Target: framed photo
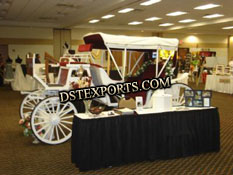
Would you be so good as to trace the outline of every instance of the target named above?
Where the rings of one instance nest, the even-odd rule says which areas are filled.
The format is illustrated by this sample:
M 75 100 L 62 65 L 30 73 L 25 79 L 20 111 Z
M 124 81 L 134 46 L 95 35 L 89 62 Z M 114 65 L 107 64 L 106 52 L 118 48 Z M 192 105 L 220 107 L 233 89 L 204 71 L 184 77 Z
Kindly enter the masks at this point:
M 225 66 L 224 73 L 226 75 L 231 75 L 231 71 L 230 73 L 231 69 L 231 67 L 227 66 L 226 68 Z
M 143 111 L 143 100 L 142 96 L 136 96 L 136 100 L 135 98 L 136 102 L 136 109 L 141 111 L 142 109 Z
M 188 107 L 193 107 L 193 97 L 186 97 L 185 100 L 185 106 Z
M 224 75 L 224 70 L 225 66 L 223 65 L 216 65 L 216 74 L 222 75 L 223 73 Z
M 203 106 L 206 107 L 210 107 L 211 106 L 210 102 L 210 98 L 203 98 Z
M 200 90 L 195 90 L 194 93 L 194 100 L 202 100 L 202 91 Z
M 204 90 L 203 92 L 202 90 L 202 97 L 205 98 L 207 97 L 210 98 L 212 97 L 212 91 L 208 90 Z
M 203 107 L 203 100 L 195 100 L 194 98 L 193 102 L 193 106 L 196 107 Z
M 194 95 L 194 91 L 192 90 L 185 90 L 185 97 L 193 97 Z

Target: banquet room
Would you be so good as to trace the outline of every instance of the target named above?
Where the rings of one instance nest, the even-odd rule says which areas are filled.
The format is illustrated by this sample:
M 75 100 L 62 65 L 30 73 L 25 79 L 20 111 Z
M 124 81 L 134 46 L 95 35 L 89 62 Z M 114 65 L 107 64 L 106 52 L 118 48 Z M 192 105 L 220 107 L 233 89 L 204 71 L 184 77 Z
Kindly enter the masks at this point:
M 0 0 L 0 161 L 0 175 L 39 175 L 43 174 L 70 175 L 159 175 L 190 174 L 229 175 L 233 174 L 233 23 L 232 0 L 175 0 L 44 0 Z

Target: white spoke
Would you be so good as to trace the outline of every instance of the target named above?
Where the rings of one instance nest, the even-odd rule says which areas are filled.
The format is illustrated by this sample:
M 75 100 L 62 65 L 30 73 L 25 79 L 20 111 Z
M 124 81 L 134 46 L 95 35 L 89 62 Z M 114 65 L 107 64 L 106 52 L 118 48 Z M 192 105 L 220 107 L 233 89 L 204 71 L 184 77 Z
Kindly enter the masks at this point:
M 35 105 L 31 103 L 28 101 L 24 104 L 30 107 L 34 108 Z
M 37 104 L 38 103 L 34 100 L 36 99 L 32 99 L 32 101 L 35 103 L 33 104 Z
M 56 125 L 55 129 L 56 127 L 56 132 L 57 140 L 61 140 L 60 139 L 58 131 L 58 127 Z
M 72 130 L 63 124 L 61 122 L 60 125 L 67 129 L 67 130 L 71 132 Z
M 48 123 L 48 121 L 44 121 L 42 122 L 34 123 L 34 125 L 39 125 Z
M 72 115 L 65 117 L 61 117 L 61 120 L 73 118 L 73 115 Z
M 66 136 L 63 130 L 60 126 L 59 124 L 58 127 L 60 131 L 61 131 L 64 137 L 66 137 Z
M 46 117 L 42 116 L 35 115 L 35 118 L 42 119 L 44 120 L 47 119 Z
M 60 109 L 60 103 L 58 101 L 56 112 L 56 114 L 58 114 Z
M 42 138 L 46 138 L 45 137 L 49 132 L 52 128 L 52 126 L 50 126 L 46 131 L 44 135 L 43 134 Z
M 53 137 L 54 130 L 54 126 L 52 126 L 51 133 L 49 139 L 51 141 Z
M 60 121 L 63 123 L 70 124 L 72 125 L 72 122 L 66 121 L 62 121 L 64 120 Z
M 50 117 L 48 113 L 44 111 L 39 108 L 38 107 L 38 111 L 39 111 L 45 115 L 45 117 L 46 115 L 48 119 Z
M 182 101 L 184 97 L 184 92 L 180 98 L 179 103 L 181 103 L 181 101 Z
M 71 107 L 70 109 L 68 109 L 58 116 L 60 116 L 60 118 L 61 118 L 73 110 Z
M 44 106 L 46 110 L 47 110 L 50 115 L 51 113 L 51 112 L 49 108 L 49 107 L 45 101 Z
M 38 134 L 43 130 L 49 126 L 49 124 L 46 125 L 38 130 L 37 131 Z
M 33 110 L 35 108 L 31 107 L 28 107 L 24 106 L 24 109 L 28 109 Z
M 68 103 L 66 103 L 62 108 L 60 112 L 59 111 L 59 116 L 63 111 L 66 107 L 67 107 Z
M 54 104 L 55 103 L 51 102 L 50 103 L 52 107 L 52 112 L 55 113 Z

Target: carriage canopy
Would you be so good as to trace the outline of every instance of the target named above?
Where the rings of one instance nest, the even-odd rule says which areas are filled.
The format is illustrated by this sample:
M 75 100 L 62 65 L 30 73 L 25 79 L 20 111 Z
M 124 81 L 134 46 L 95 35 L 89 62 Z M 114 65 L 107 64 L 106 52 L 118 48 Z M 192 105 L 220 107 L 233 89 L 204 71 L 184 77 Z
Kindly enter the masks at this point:
M 154 37 L 156 36 L 148 37 L 129 36 L 121 35 L 114 35 L 102 33 L 90 33 L 84 36 L 85 45 L 86 44 L 92 44 L 92 48 L 95 49 L 106 49 L 107 47 L 113 49 L 121 49 L 140 50 L 155 50 L 160 49 L 171 50 L 175 50 L 178 48 L 179 40 L 174 38 L 175 39 L 166 38 Z

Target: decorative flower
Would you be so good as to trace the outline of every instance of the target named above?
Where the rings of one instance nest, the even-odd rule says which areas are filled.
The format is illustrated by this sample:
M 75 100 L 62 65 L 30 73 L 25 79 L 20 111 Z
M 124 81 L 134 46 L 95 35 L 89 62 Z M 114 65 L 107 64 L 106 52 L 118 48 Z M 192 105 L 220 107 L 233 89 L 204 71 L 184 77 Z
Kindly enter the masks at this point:
M 25 121 L 24 119 L 20 119 L 19 121 L 19 125 L 23 125 Z

